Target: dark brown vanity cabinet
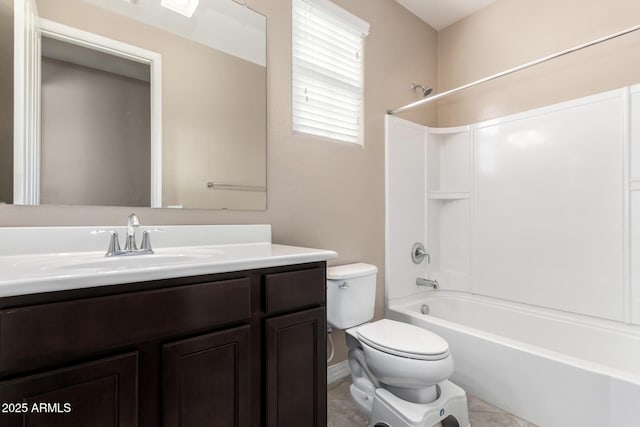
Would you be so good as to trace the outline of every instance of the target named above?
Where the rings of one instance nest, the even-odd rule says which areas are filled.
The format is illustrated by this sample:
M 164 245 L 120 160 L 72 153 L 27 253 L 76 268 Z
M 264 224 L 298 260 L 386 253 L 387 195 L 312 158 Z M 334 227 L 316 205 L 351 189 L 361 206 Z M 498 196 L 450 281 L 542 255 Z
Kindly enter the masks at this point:
M 257 427 L 326 426 L 325 300 L 325 262 L 317 262 L 292 266 L 83 289 L 0 299 L 0 426 L 105 427 Z
M 326 319 L 325 300 L 326 282 L 324 269 L 310 269 L 306 270 L 265 275 L 265 311 L 268 316 L 264 323 L 265 347 L 266 415 L 266 426 L 273 427 L 304 426 L 309 427 L 326 427 Z M 318 307 L 291 312 L 291 308 L 301 309 L 314 306 Z M 323 282 L 323 287 L 314 285 Z M 302 282 L 308 286 L 299 286 Z

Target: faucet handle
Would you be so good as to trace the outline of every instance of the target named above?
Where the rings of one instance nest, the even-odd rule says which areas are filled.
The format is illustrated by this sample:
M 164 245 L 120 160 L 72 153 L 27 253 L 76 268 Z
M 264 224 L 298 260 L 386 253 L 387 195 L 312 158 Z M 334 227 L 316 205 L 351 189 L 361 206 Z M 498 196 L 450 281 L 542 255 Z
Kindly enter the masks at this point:
M 147 251 L 149 253 L 153 253 L 153 250 L 150 241 L 149 233 L 162 232 L 164 232 L 164 230 L 156 228 L 153 229 L 147 229 L 143 231 L 143 235 L 141 247 L 140 249 L 143 251 Z
M 109 233 L 110 235 L 110 241 L 109 246 L 107 252 L 105 256 L 109 257 L 121 251 L 118 235 L 117 231 L 113 230 L 98 229 L 90 232 L 95 235 Z

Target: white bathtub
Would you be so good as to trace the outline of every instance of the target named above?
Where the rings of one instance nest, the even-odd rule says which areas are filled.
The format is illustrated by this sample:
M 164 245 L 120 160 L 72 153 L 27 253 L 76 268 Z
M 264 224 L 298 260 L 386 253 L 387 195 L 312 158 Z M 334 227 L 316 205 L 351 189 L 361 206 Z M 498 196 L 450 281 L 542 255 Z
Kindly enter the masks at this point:
M 387 318 L 408 322 L 433 331 L 447 340 L 454 358 L 455 370 L 452 381 L 464 388 L 468 393 L 543 427 L 640 427 L 640 327 L 633 326 L 485 297 L 454 292 L 428 291 L 420 297 L 393 301 L 389 304 Z M 430 307 L 429 315 L 423 315 L 420 308 L 424 303 Z

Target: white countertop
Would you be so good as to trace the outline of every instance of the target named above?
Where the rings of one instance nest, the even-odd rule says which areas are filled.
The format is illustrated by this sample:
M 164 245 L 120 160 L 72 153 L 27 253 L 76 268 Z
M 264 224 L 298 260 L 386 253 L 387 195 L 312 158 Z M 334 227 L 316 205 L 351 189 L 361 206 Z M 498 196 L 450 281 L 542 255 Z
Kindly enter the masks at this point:
M 86 235 L 88 241 L 96 238 L 86 233 L 91 227 L 55 227 L 34 229 L 0 228 L 0 241 L 13 249 L 0 251 L 0 297 L 4 297 L 156 280 L 255 269 L 330 260 L 338 257 L 335 251 L 271 244 L 270 226 L 261 226 L 194 226 L 166 227 L 167 234 L 156 240 L 163 245 L 154 247 L 155 254 L 105 258 L 105 239 L 102 235 L 100 246 L 104 246 L 104 250 L 95 251 L 95 243 L 90 247 L 78 245 L 78 241 L 84 244 Z M 71 252 L 63 250 L 69 241 L 74 242 L 74 247 L 84 250 Z M 185 236 L 198 236 L 191 241 L 196 245 L 185 242 Z M 30 240 L 43 243 L 31 249 Z M 49 250 L 43 253 L 42 244 L 47 245 Z M 208 246 L 202 242 L 215 242 Z M 57 247 L 52 246 L 52 241 L 56 242 Z M 76 236 L 75 241 L 68 236 Z
M 336 258 L 337 254 L 331 251 L 266 243 L 223 245 L 162 249 L 156 249 L 155 254 L 126 257 L 126 265 L 121 265 L 122 257 L 104 259 L 104 252 L 94 252 L 6 256 L 0 256 L 0 297 L 39 293 L 163 279 L 263 268 L 330 260 Z M 169 258 L 168 264 L 150 263 L 157 255 L 159 259 Z M 194 258 L 190 255 L 194 253 L 198 254 Z M 180 260 L 182 254 L 186 259 Z

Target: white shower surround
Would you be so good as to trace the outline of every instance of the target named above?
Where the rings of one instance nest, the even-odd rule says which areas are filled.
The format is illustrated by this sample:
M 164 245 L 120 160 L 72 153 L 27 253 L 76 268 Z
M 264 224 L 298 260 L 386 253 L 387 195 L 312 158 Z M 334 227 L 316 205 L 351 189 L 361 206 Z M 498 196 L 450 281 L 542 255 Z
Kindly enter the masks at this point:
M 389 317 L 427 327 L 450 341 L 456 364 L 455 382 L 477 396 L 544 426 L 576 425 L 587 426 L 606 425 L 635 426 L 640 418 L 636 405 L 640 398 L 640 373 L 618 365 L 620 357 L 640 360 L 640 309 L 640 85 L 612 91 L 469 126 L 443 129 L 429 128 L 388 115 L 386 134 L 386 297 Z M 432 316 L 422 317 L 418 308 L 427 292 L 415 285 L 416 277 L 438 278 L 450 305 L 433 300 Z M 409 252 L 414 241 L 424 241 L 434 260 L 429 268 L 411 263 Z

